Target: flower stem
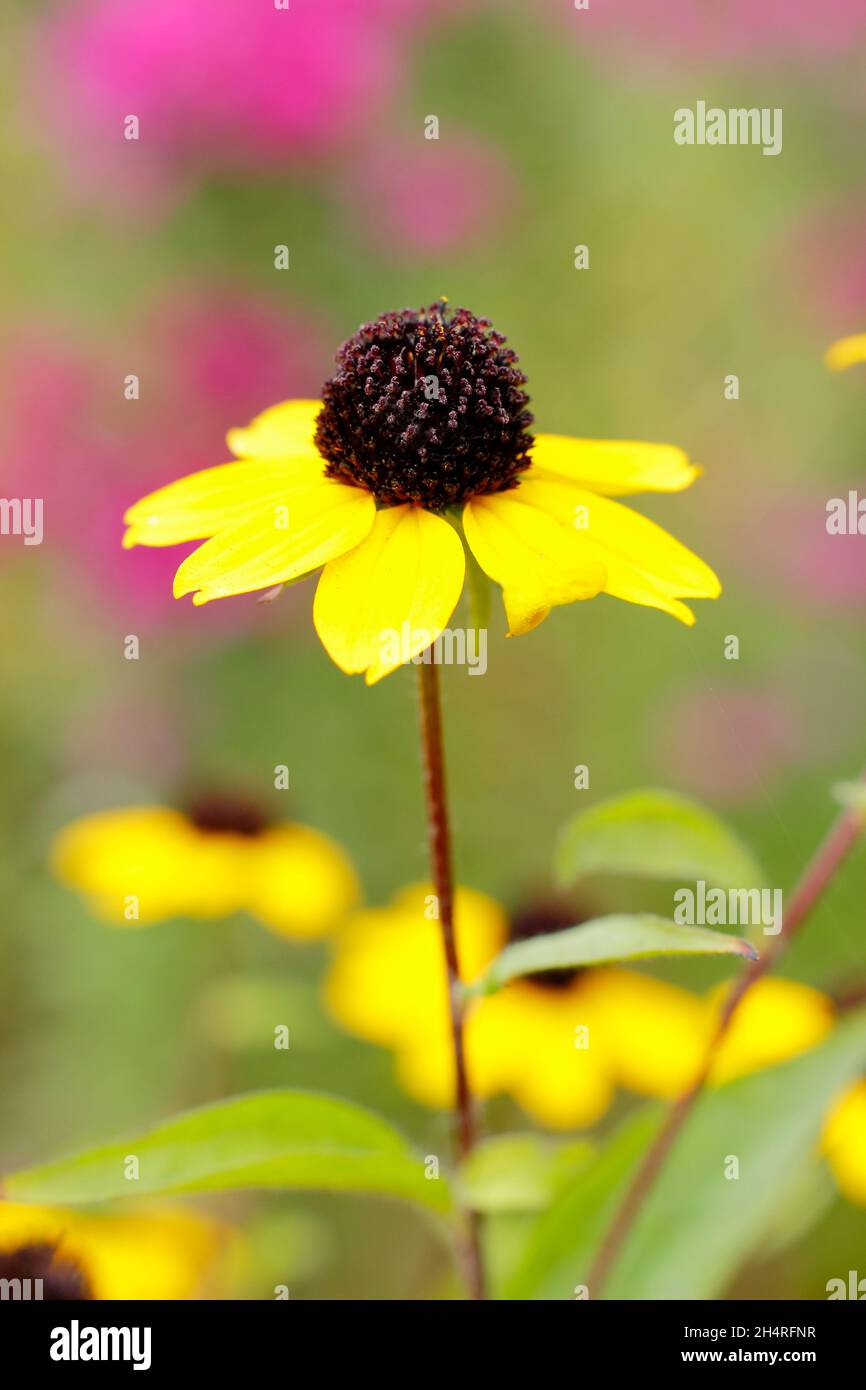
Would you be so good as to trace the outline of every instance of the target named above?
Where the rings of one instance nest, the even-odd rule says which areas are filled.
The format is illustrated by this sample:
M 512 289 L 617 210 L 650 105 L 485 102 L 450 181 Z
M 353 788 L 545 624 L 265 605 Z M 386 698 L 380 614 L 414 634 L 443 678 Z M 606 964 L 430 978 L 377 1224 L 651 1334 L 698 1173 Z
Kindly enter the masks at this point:
M 746 968 L 727 997 L 699 1074 L 688 1090 L 673 1103 L 654 1141 L 647 1150 L 600 1246 L 586 1281 L 591 1297 L 597 1299 L 676 1140 L 709 1078 L 718 1051 L 744 998 L 752 987 L 777 961 L 826 889 L 857 840 L 863 828 L 862 812 L 850 807 L 838 817 L 797 884 L 786 912 L 782 930 L 763 954 Z
M 454 921 L 454 888 L 445 777 L 444 750 L 438 672 L 431 650 L 418 665 L 420 717 L 431 873 L 438 904 L 438 915 L 446 965 L 455 1073 L 456 1149 L 458 1160 L 466 1159 L 475 1142 L 475 1126 L 472 1099 L 466 1067 L 464 1036 L 464 1013 Z M 465 1275 L 472 1299 L 485 1298 L 478 1213 L 467 1211 L 465 1242 L 462 1252 Z

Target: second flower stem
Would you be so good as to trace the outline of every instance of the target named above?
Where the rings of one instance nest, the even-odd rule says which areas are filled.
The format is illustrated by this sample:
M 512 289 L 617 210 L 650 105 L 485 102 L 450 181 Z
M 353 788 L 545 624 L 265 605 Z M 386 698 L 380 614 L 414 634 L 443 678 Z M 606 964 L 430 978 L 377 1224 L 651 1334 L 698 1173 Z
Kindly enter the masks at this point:
M 785 913 L 783 929 L 760 958 L 749 966 L 734 985 L 723 1006 L 700 1072 L 688 1090 L 673 1103 L 660 1130 L 643 1157 L 596 1255 L 587 1280 L 593 1298 L 598 1298 L 646 1200 L 678 1137 L 709 1079 L 719 1047 L 726 1037 L 740 1005 L 753 986 L 766 974 L 786 948 L 826 889 L 862 833 L 862 814 L 855 808 L 849 808 L 839 816 L 798 882 Z M 860 781 L 866 781 L 865 771 Z
M 464 1013 L 454 919 L 454 886 L 446 789 L 444 750 L 438 670 L 429 651 L 418 665 L 421 736 L 431 869 L 446 967 L 455 1078 L 455 1104 L 457 1124 L 456 1147 L 458 1160 L 466 1159 L 475 1142 L 474 1109 L 466 1067 Z M 463 1254 L 466 1279 L 472 1298 L 485 1298 L 478 1214 L 470 1211 L 466 1216 L 466 1236 Z

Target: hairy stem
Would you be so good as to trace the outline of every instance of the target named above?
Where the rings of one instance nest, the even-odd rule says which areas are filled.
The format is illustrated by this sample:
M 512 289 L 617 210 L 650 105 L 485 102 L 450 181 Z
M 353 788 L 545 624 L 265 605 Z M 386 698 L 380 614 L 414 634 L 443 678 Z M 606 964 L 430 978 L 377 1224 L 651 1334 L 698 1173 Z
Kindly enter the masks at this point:
M 429 651 L 426 659 L 418 665 L 421 733 L 431 873 L 438 904 L 438 916 L 446 965 L 455 1074 L 456 1144 L 457 1159 L 465 1159 L 475 1144 L 474 1108 L 467 1074 L 464 1041 L 464 1006 L 461 993 L 458 955 L 454 923 L 454 887 L 446 790 L 443 737 L 438 670 Z M 465 1213 L 465 1238 L 462 1253 L 465 1276 L 472 1299 L 483 1299 L 485 1295 L 478 1213 Z

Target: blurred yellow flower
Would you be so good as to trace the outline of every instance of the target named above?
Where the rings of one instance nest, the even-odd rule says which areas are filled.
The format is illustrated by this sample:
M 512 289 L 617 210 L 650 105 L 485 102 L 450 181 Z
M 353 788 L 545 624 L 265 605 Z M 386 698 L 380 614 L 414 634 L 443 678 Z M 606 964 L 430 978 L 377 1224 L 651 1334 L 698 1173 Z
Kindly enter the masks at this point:
M 226 1270 L 236 1248 L 234 1234 L 221 1223 L 185 1208 L 139 1207 L 133 1215 L 100 1214 L 0 1201 L 0 1278 L 42 1279 L 44 1299 L 147 1300 L 180 1300 L 200 1297 L 211 1279 Z
M 562 1130 L 595 1123 L 609 1107 L 617 1083 L 616 1054 L 609 1046 L 613 1034 L 622 1050 L 645 1057 L 646 1076 L 661 1085 L 669 1069 L 678 1065 L 679 1037 L 690 1038 L 701 1007 L 692 997 L 660 981 L 625 970 L 604 968 L 533 976 L 510 983 L 498 993 L 477 999 L 469 1009 L 465 1034 L 468 1071 L 473 1092 L 482 1097 L 508 1092 L 538 1123 Z M 453 1104 L 454 1070 L 449 1028 L 446 976 L 432 890 L 423 884 L 402 890 L 387 907 L 358 912 L 339 936 L 323 992 L 328 1010 L 350 1032 L 394 1051 L 398 1078 L 409 1094 L 425 1104 L 444 1108 Z M 483 894 L 461 887 L 456 893 L 455 924 L 462 979 L 470 983 L 510 940 L 572 924 L 576 916 L 543 908 L 508 919 L 502 906 Z M 656 1026 L 664 1018 L 668 1033 L 664 1034 Z
M 632 1035 L 618 1027 L 615 1013 L 610 1014 L 605 1042 L 620 1083 L 637 1094 L 671 1099 L 688 1089 L 702 1068 L 730 984 L 722 984 L 703 997 L 670 985 L 672 1007 L 643 1020 L 641 1045 L 636 1046 Z M 751 988 L 740 1005 L 717 1052 L 710 1078 L 711 1084 L 720 1084 L 788 1059 L 816 1045 L 831 1029 L 834 1018 L 832 1003 L 826 996 L 806 985 L 774 978 L 763 978 Z M 637 1022 L 637 1004 L 624 997 L 616 1002 Z
M 833 371 L 842 371 L 856 364 L 866 363 L 866 333 L 845 337 L 832 343 L 825 352 L 825 364 Z
M 247 910 L 275 933 L 300 941 L 324 936 L 357 901 L 358 887 L 354 872 L 340 848 L 330 838 L 304 825 L 287 822 L 268 824 L 248 803 L 220 796 L 200 798 L 187 813 L 161 806 L 130 807 L 88 815 L 66 826 L 56 837 L 52 852 L 53 869 L 63 882 L 86 895 L 95 914 L 116 925 L 148 923 L 172 917 L 216 918 Z
M 703 996 L 628 969 L 605 967 L 531 975 L 471 1002 L 464 1031 L 471 1090 L 481 1098 L 507 1093 L 538 1123 L 554 1130 L 591 1126 L 603 1116 L 619 1087 L 643 1096 L 670 1100 L 683 1093 L 700 1073 L 731 983 L 723 984 Z M 393 1051 L 398 1081 L 414 1099 L 437 1108 L 453 1105 L 454 1073 L 445 969 L 432 888 L 418 883 L 399 892 L 387 907 L 358 911 L 335 938 L 332 962 L 324 983 L 324 1003 L 334 1018 L 352 1034 Z M 744 997 L 717 1052 L 709 1083 L 717 1086 L 792 1058 L 817 1045 L 832 1030 L 835 1014 L 830 998 L 802 983 L 769 977 L 758 981 Z M 493 898 L 461 886 L 455 899 L 455 926 L 462 981 L 473 982 L 509 941 L 570 925 L 580 918 L 546 906 L 510 917 Z M 866 1204 L 866 1080 L 843 1097 L 828 1118 L 822 1146 L 842 1192 L 853 1201 Z
M 866 1206 L 866 1078 L 845 1092 L 830 1112 L 823 1135 L 822 1149 L 840 1190 L 853 1203 Z
M 835 1020 L 835 1012 L 831 999 L 809 985 L 774 977 L 764 977 L 751 987 L 739 1005 L 717 1053 L 710 1079 L 713 1084 L 720 1084 L 775 1065 L 804 1052 L 820 1043 L 829 1033 Z M 731 985 L 725 984 L 711 991 L 706 1000 L 713 1029 Z
M 676 446 L 528 434 L 532 419 L 516 357 L 487 321 L 440 303 L 425 310 L 386 314 L 361 328 L 338 353 L 338 373 L 325 385 L 322 401 L 295 400 L 276 405 L 227 437 L 237 460 L 184 477 L 137 502 L 127 511 L 124 547 L 206 541 L 180 564 L 174 583 L 175 597 L 192 594 L 196 604 L 288 583 L 322 569 L 314 604 L 314 624 L 329 655 L 347 673 L 364 673 L 370 685 L 420 654 L 444 631 L 463 590 L 466 562 L 465 542 L 481 570 L 502 587 L 510 634 L 528 633 L 555 607 L 603 593 L 669 613 L 690 626 L 695 618 L 683 598 L 718 597 L 720 582 L 705 563 L 649 519 L 613 499 L 643 492 L 677 492 L 689 486 L 700 472 Z

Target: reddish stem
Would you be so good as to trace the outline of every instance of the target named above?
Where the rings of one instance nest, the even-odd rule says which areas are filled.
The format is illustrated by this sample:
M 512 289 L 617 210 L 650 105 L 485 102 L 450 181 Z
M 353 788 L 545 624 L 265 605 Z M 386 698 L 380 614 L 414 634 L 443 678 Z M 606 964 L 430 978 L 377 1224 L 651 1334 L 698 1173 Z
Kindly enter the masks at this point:
M 438 914 L 447 972 L 451 1029 L 455 1069 L 456 1150 L 458 1159 L 465 1160 L 475 1144 L 474 1108 L 466 1068 L 464 1014 L 454 920 L 454 888 L 445 776 L 444 751 L 438 672 L 432 653 L 427 652 L 428 660 L 419 663 L 420 718 L 431 872 L 438 905 Z M 467 1283 L 472 1299 L 485 1299 L 479 1216 L 474 1212 L 465 1212 L 466 1235 L 462 1255 Z

